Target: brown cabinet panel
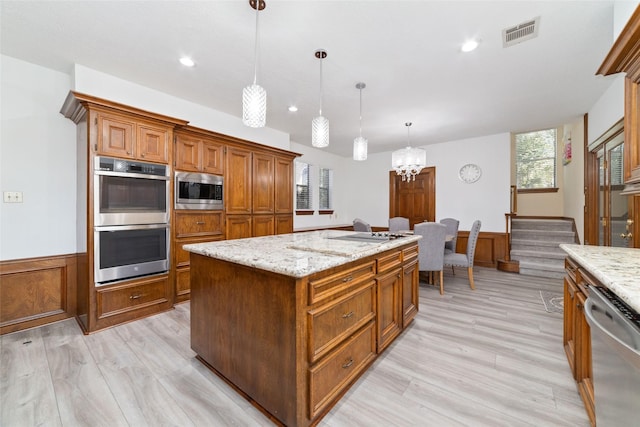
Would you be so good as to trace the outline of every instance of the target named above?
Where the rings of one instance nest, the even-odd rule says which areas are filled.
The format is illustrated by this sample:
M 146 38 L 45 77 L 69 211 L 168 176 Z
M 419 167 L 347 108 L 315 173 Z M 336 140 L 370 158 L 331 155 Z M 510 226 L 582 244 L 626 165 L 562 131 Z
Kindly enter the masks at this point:
M 308 302 L 311 305 L 341 293 L 350 288 L 373 278 L 376 274 L 375 261 L 371 261 L 346 269 L 343 268 L 332 274 L 323 273 L 319 275 L 315 275 L 310 278 L 308 287 L 309 291 Z
M 170 136 L 170 131 L 168 128 L 156 127 L 146 124 L 141 123 L 137 125 L 137 157 L 147 161 L 159 162 L 164 163 L 168 163 L 169 158 Z
M 253 153 L 253 168 L 252 173 L 253 177 L 252 198 L 252 212 L 255 214 L 274 214 L 274 156 L 270 155 Z
M 220 143 L 204 140 L 202 141 L 202 162 L 201 164 L 202 172 L 221 175 L 224 173 L 224 146 Z
M 255 237 L 271 235 L 275 234 L 275 219 L 273 215 L 254 215 L 252 219 L 253 223 L 253 231 L 252 236 Z
M 418 311 L 419 297 L 418 288 L 412 284 L 419 281 L 418 259 L 414 259 L 412 262 L 406 263 L 403 267 L 402 294 L 402 314 L 403 328 L 408 326 L 416 315 Z
M 224 215 L 222 211 L 181 211 L 175 213 L 175 225 L 177 238 L 200 236 L 224 237 Z
M 231 240 L 229 239 L 245 238 L 252 237 L 252 215 L 226 215 L 226 239 Z
M 293 218 L 292 214 L 286 214 L 282 215 L 275 215 L 275 234 L 284 234 L 293 233 Z
M 252 163 L 252 155 L 251 151 L 228 147 L 225 158 L 226 165 L 225 186 L 225 209 L 227 214 L 250 214 L 252 206 L 252 175 L 251 171 Z
M 380 273 L 385 272 L 391 269 L 399 267 L 402 263 L 402 251 L 398 251 L 379 257 L 377 260 L 377 272 Z
M 135 120 L 115 115 L 98 114 L 98 133 L 97 150 L 99 154 L 110 155 L 121 157 L 132 158 L 135 156 L 134 150 L 135 144 L 135 135 L 136 124 Z
M 275 160 L 275 176 L 274 180 L 275 194 L 275 214 L 293 213 L 293 164 L 291 159 L 276 157 Z
M 378 287 L 377 292 L 377 298 L 378 314 L 377 349 L 378 353 L 382 352 L 399 334 L 402 329 L 402 306 L 401 302 L 402 284 L 402 270 L 399 268 L 380 276 L 376 279 Z
M 314 363 L 334 348 L 346 338 L 361 327 L 375 318 L 376 296 L 375 281 L 372 280 L 344 296 L 328 303 L 308 311 L 310 329 L 309 340 L 309 363 Z
M 190 296 L 190 268 L 177 268 L 175 276 L 176 285 L 175 294 L 175 302 L 182 302 L 188 300 Z
M 187 131 L 182 130 L 176 132 L 175 162 L 176 170 L 207 173 L 212 174 L 222 175 L 224 171 L 224 144 L 200 135 L 193 134 Z
M 97 288 L 97 308 L 98 318 L 100 319 L 137 310 L 151 306 L 169 303 L 168 297 L 169 293 L 168 284 L 168 277 L 165 276 L 160 278 L 149 278 L 124 284 L 106 287 Z
M 200 159 L 201 155 L 201 139 L 187 135 L 176 133 L 176 140 L 175 163 L 177 170 L 199 172 L 201 163 Z

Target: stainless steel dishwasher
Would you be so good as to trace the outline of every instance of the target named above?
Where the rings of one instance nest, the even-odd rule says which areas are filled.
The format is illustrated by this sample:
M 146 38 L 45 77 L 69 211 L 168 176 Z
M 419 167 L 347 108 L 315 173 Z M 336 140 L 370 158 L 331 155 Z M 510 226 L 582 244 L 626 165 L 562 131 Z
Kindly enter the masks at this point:
M 591 332 L 592 361 L 596 424 L 599 427 L 640 425 L 640 315 L 628 306 L 608 289 L 600 287 L 589 287 L 589 296 L 585 305 L 585 313 Z

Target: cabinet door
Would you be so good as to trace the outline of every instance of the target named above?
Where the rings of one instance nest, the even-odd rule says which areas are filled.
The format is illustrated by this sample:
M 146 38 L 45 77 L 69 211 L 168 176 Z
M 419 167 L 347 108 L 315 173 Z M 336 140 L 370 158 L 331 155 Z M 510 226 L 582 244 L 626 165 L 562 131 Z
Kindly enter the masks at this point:
M 402 270 L 399 268 L 377 278 L 377 286 L 378 293 L 377 298 L 378 312 L 377 349 L 378 353 L 382 352 L 393 340 L 400 332 L 402 328 L 402 306 L 401 302 L 402 280 Z
M 574 331 L 576 307 L 576 300 L 575 296 L 577 288 L 571 277 L 565 276 L 564 281 L 564 305 L 563 337 L 563 342 L 565 351 L 573 377 L 576 379 L 575 346 Z
M 252 182 L 251 163 L 252 154 L 250 151 L 229 147 L 226 152 L 225 161 L 226 176 L 225 183 L 225 201 L 226 213 L 231 214 L 247 214 L 251 213 Z M 249 237 L 250 237 L 251 230 L 249 228 Z
M 418 285 L 419 279 L 418 260 L 416 259 L 403 266 L 402 295 L 403 328 L 408 326 L 418 312 Z
M 286 234 L 293 233 L 293 218 L 292 214 L 287 214 L 283 215 L 275 215 L 275 234 Z
M 288 213 L 293 213 L 293 163 L 291 159 L 280 158 L 276 157 L 275 160 L 275 175 L 274 179 L 275 195 L 275 214 Z
M 176 169 L 184 171 L 191 171 L 195 172 L 199 171 L 200 159 L 201 155 L 200 151 L 202 146 L 200 139 L 186 135 L 178 134 L 176 138 L 175 163 Z
M 226 215 L 226 240 L 241 238 L 245 238 L 252 237 L 252 219 L 251 215 Z
M 252 196 L 253 200 L 252 207 L 254 214 L 270 214 L 274 213 L 274 156 L 257 153 L 253 153 L 253 179 Z
M 202 172 L 219 175 L 223 175 L 224 171 L 224 146 L 219 143 L 206 140 L 202 140 L 202 161 L 201 166 Z
M 266 236 L 275 234 L 275 224 L 273 215 L 253 215 L 253 237 Z
M 168 163 L 169 159 L 169 154 L 170 140 L 172 133 L 169 128 L 154 126 L 144 123 L 137 124 L 137 157 L 143 160 L 164 163 Z
M 136 125 L 135 121 L 127 119 L 121 116 L 114 115 L 98 114 L 98 143 L 97 150 L 98 154 L 129 158 L 134 158 L 135 134 Z

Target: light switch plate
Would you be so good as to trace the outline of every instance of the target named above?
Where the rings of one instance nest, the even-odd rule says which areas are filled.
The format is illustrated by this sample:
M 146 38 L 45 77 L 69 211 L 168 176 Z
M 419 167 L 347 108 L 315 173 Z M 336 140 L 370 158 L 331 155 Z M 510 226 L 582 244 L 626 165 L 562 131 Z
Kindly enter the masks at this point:
M 14 192 L 6 191 L 3 193 L 4 203 L 22 203 L 23 201 L 23 193 L 21 192 Z

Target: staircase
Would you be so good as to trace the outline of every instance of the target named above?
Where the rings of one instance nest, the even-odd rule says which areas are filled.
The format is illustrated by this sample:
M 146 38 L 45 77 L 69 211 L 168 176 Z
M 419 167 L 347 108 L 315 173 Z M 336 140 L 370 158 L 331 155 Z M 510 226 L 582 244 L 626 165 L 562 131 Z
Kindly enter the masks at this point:
M 558 246 L 562 243 L 576 243 L 577 239 L 573 227 L 573 221 L 561 219 L 529 219 L 516 217 L 511 220 L 511 249 L 510 253 L 511 259 L 519 261 L 519 273 L 525 275 L 543 277 L 562 278 L 564 274 L 564 260 L 567 254 Z

